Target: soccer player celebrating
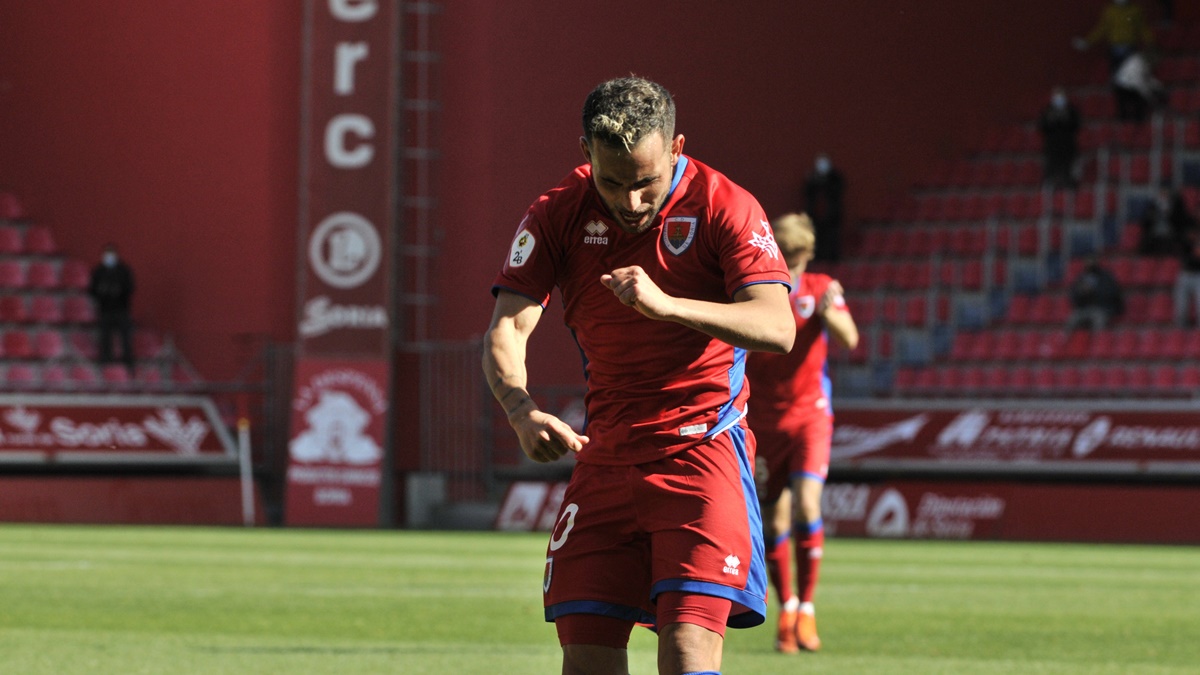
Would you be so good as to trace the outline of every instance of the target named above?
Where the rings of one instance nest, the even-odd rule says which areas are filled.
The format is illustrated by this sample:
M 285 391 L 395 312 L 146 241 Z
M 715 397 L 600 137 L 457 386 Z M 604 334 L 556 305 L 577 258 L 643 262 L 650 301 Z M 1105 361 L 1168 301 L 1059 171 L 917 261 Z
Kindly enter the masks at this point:
M 577 459 L 547 551 L 543 588 L 546 621 L 554 621 L 563 650 L 563 674 L 627 674 L 627 643 L 634 624 L 652 624 L 658 634 L 659 673 L 718 673 L 726 627 L 750 627 L 765 621 L 766 576 L 760 514 L 753 479 L 753 437 L 743 422 L 749 387 L 743 375 L 747 349 L 787 353 L 796 335 L 787 300 L 789 276 L 761 207 L 750 194 L 713 169 L 683 154 L 684 136 L 675 134 L 675 103 L 663 86 L 635 76 L 601 83 L 584 101 L 581 149 L 587 162 L 534 202 L 520 222 L 507 259 L 492 288 L 497 302 L 485 339 L 482 368 L 527 457 L 545 463 L 574 452 Z M 555 286 L 561 291 L 565 322 L 581 348 L 587 380 L 585 436 L 538 408 L 527 388 L 526 345 Z
M 807 215 L 793 213 L 777 218 L 772 224 L 774 235 L 792 275 L 791 305 L 797 330 L 794 348 L 786 355 L 755 353 L 749 358 L 747 374 L 754 388 L 748 418 L 758 440 L 757 474 L 762 508 L 767 562 L 771 583 L 782 603 L 775 648 L 781 652 L 816 651 L 821 645 L 816 629 L 813 600 L 824 543 L 820 505 L 823 486 L 828 470 L 833 424 L 827 363 L 827 335 L 846 348 L 853 349 L 858 343 L 858 330 L 846 305 L 841 284 L 827 275 L 805 272 L 816 243 L 812 224 Z M 798 596 L 792 593 L 789 536 L 795 536 Z

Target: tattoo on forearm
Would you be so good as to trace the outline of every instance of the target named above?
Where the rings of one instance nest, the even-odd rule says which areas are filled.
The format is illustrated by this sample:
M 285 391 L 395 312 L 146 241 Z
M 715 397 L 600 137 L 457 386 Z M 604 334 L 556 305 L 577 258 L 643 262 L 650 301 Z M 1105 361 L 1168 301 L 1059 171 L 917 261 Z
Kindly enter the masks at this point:
M 506 409 L 506 415 L 510 416 L 514 413 L 519 410 L 527 404 L 525 403 L 531 403 L 532 399 L 527 396 L 523 396 L 517 403 L 515 406 L 510 409 Z

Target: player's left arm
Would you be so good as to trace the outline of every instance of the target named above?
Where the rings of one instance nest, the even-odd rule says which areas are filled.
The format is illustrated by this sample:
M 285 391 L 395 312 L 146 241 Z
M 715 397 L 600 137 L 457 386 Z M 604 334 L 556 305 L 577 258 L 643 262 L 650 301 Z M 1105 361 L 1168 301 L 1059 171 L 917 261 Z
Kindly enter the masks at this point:
M 672 321 L 696 330 L 734 346 L 750 350 L 787 353 L 795 340 L 795 324 L 788 298 L 788 287 L 782 283 L 771 282 L 746 285 L 736 292 L 732 303 L 719 303 L 671 296 L 662 291 L 641 266 L 629 266 L 601 276 L 601 280 L 622 303 L 655 320 Z
M 844 289 L 837 280 L 831 280 L 816 309 L 824 321 L 828 333 L 838 344 L 847 349 L 853 350 L 857 346 L 859 339 L 859 334 L 857 326 L 844 300 Z

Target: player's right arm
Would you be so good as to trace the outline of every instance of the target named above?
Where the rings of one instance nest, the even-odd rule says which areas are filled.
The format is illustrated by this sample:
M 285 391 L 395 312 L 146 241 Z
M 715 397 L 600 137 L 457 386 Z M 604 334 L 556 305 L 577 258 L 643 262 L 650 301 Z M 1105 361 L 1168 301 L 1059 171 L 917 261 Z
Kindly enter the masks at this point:
M 484 374 L 494 396 L 503 408 L 525 454 L 536 462 L 551 462 L 569 452 L 578 452 L 589 439 L 576 433 L 571 427 L 556 417 L 540 411 L 527 390 L 526 345 L 542 313 L 542 306 L 527 297 L 500 289 L 497 295 L 497 301 L 491 323 L 484 337 L 483 364 Z

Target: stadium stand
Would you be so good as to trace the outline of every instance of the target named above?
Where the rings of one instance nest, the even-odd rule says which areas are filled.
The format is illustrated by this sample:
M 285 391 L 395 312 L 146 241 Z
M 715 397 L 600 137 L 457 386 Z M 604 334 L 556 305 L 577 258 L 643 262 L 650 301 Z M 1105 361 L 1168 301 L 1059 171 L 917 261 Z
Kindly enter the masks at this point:
M 1158 75 L 1168 88 L 1170 102 L 1143 125 L 1118 122 L 1104 75 L 1067 89 L 1083 113 L 1081 184 L 1074 190 L 1053 189 L 1041 186 L 1041 142 L 1032 119 L 988 132 L 967 157 L 937 164 L 879 219 L 863 225 L 861 246 L 835 266 L 813 266 L 842 280 L 865 339 L 856 352 L 834 354 L 835 391 L 848 396 L 1103 397 L 1137 395 L 1173 397 L 1200 395 L 1200 329 L 1174 324 L 1172 290 L 1179 263 L 1175 258 L 1140 255 L 1138 218 L 1162 183 L 1181 190 L 1193 214 L 1200 215 L 1200 49 L 1184 35 L 1190 26 L 1160 28 L 1167 53 L 1157 65 Z M 1066 333 L 1068 283 L 1093 253 L 1114 271 L 1125 292 L 1127 313 L 1106 331 Z
M 97 355 L 94 304 L 86 292 L 91 274 L 87 262 L 65 256 L 51 227 L 31 222 L 17 194 L 0 190 L 0 392 L 142 391 L 167 392 L 191 388 L 203 381 L 169 339 L 150 327 L 140 326 L 133 336 L 137 365 L 132 374 L 122 365 L 98 367 L 92 363 Z

